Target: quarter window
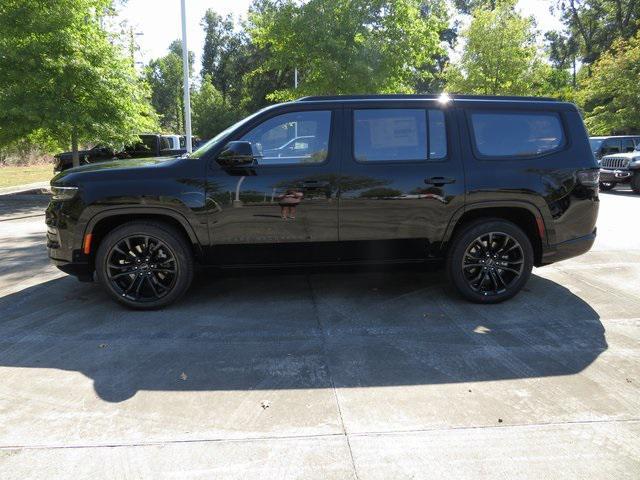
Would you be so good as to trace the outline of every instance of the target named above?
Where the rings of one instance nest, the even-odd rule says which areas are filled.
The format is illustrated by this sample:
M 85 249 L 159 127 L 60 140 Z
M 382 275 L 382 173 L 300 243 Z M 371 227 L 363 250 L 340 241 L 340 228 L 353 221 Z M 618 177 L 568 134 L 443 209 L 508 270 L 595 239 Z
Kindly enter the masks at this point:
M 556 150 L 564 144 L 564 136 L 562 124 L 558 115 L 554 113 L 522 112 L 473 112 L 471 118 L 477 151 L 483 156 L 492 157 L 531 157 Z
M 294 112 L 280 115 L 265 121 L 243 136 L 240 140 L 251 142 L 258 157 L 258 164 L 269 165 L 302 164 L 311 164 L 324 162 L 327 157 L 330 131 L 331 117 L 331 111 L 306 111 L 304 112 Z

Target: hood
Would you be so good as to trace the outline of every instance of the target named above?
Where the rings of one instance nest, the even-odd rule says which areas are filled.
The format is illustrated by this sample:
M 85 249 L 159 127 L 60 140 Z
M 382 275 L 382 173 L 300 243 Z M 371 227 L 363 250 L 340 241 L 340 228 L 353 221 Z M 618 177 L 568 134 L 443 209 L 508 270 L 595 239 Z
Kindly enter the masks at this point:
M 57 175 L 51 181 L 51 185 L 56 184 L 61 185 L 70 182 L 74 182 L 78 180 L 86 179 L 105 174 L 116 174 L 119 172 L 130 172 L 148 169 L 160 168 L 169 163 L 172 163 L 181 159 L 174 157 L 152 157 L 153 158 L 118 159 L 93 163 L 65 170 Z
M 636 158 L 640 158 L 640 151 L 636 150 L 629 152 L 619 153 L 607 155 L 602 157 L 603 161 L 604 159 L 613 158 L 623 158 L 632 160 Z

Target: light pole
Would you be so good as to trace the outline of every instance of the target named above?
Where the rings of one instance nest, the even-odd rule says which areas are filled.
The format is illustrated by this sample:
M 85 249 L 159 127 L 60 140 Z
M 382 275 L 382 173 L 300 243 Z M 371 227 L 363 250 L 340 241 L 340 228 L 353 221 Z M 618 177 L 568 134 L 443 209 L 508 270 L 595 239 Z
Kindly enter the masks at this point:
M 189 54 L 187 46 L 186 12 L 185 0 L 181 0 L 182 28 L 182 45 L 183 67 L 183 77 L 184 111 L 185 123 L 186 145 L 187 153 L 192 153 L 192 148 L 191 115 L 190 106 L 189 73 Z

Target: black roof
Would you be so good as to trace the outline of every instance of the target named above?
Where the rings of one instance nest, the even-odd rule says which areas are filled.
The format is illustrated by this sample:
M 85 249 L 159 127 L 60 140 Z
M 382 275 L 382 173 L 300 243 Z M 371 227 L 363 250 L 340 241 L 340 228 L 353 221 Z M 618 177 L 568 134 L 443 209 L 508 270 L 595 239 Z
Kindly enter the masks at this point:
M 298 102 L 319 101 L 337 101 L 360 100 L 394 99 L 423 100 L 431 100 L 441 98 L 442 94 L 372 94 L 368 95 L 342 95 L 320 96 L 308 96 L 297 99 Z M 525 101 L 532 101 L 557 102 L 557 99 L 542 97 L 520 96 L 494 96 L 472 95 L 467 95 L 447 94 L 447 96 L 453 100 L 502 100 Z

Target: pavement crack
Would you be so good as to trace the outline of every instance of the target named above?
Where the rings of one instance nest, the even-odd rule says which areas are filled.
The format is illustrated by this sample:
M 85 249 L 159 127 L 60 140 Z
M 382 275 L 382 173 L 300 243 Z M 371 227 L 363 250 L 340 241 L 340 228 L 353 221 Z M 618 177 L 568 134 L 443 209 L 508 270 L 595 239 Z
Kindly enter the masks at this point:
M 312 303 L 312 307 L 314 311 L 318 328 L 321 334 L 322 353 L 325 361 L 330 383 L 340 420 L 342 434 L 346 441 L 355 480 L 358 480 L 359 478 L 348 433 L 347 433 L 341 408 L 330 364 L 326 341 L 326 331 L 323 326 L 319 309 L 317 297 L 311 281 L 310 275 L 307 273 L 305 276 L 309 290 Z

